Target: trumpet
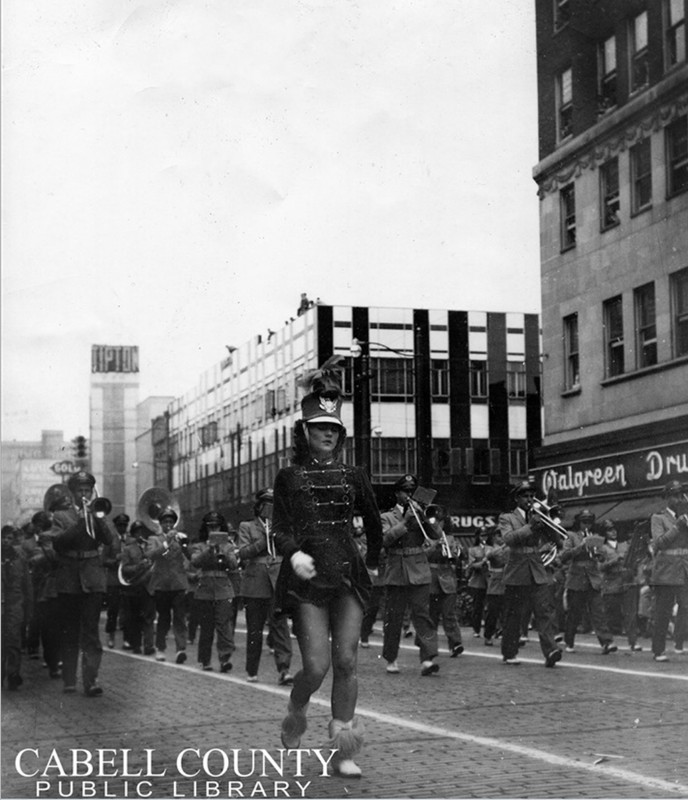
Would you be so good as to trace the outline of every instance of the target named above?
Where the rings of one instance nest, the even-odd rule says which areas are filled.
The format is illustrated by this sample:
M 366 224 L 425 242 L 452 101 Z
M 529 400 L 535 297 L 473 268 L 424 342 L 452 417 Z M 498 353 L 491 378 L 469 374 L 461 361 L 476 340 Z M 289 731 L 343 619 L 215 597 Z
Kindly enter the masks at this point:
M 82 497 L 82 511 L 88 535 L 95 539 L 96 531 L 94 521 L 103 519 L 112 511 L 112 504 L 109 499 L 97 496 L 90 501 Z

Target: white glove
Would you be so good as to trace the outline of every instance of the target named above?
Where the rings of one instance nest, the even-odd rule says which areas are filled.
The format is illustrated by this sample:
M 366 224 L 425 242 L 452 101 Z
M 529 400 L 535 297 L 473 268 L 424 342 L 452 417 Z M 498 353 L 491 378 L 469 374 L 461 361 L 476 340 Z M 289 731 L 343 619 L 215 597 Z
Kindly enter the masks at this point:
M 313 558 L 305 552 L 298 550 L 291 555 L 290 560 L 293 569 L 298 578 L 304 580 L 309 580 L 316 576 L 316 572 Z

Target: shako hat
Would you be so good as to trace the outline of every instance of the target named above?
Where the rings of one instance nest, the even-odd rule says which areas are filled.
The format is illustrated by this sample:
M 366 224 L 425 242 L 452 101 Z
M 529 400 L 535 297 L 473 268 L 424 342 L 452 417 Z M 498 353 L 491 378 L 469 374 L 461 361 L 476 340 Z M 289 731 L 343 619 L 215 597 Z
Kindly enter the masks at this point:
M 340 355 L 335 355 L 326 360 L 320 368 L 306 374 L 299 383 L 308 392 L 301 400 L 302 421 L 306 423 L 328 422 L 344 427 L 341 418 L 341 409 L 343 400 L 339 378 L 339 364 L 344 358 Z

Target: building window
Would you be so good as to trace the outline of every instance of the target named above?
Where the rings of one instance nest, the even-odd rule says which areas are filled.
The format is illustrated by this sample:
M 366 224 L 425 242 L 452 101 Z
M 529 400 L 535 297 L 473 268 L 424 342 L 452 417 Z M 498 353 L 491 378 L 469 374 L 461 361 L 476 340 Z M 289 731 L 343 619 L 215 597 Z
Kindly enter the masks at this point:
M 568 390 L 580 386 L 579 361 L 578 322 L 578 314 L 574 313 L 564 318 L 564 339 L 565 361 L 565 389 Z
M 509 451 L 509 473 L 511 478 L 522 478 L 527 476 L 528 470 L 528 466 L 527 451 L 525 443 L 518 443 L 512 442 Z
M 489 448 L 489 444 L 488 440 L 482 439 L 473 439 L 473 447 L 466 449 L 466 473 L 470 476 L 473 483 L 489 483 L 491 474 L 499 474 L 498 463 L 499 450 L 495 452 Z
M 656 323 L 655 291 L 654 283 L 649 283 L 634 290 L 636 323 L 636 340 L 637 367 L 641 368 L 651 366 L 657 363 L 657 346 Z
M 622 296 L 617 296 L 604 302 L 603 307 L 605 354 L 605 372 L 606 378 L 624 374 L 624 349 L 622 303 Z
M 665 0 L 665 64 L 667 70 L 686 60 L 685 12 L 684 7 L 684 0 Z
M 525 365 L 521 362 L 507 362 L 507 393 L 510 398 L 524 398 L 526 395 L 526 376 Z
M 651 206 L 652 200 L 651 146 L 651 141 L 649 137 L 639 142 L 630 149 L 631 187 L 631 194 L 632 214 L 638 213 Z
M 554 0 L 554 29 L 557 31 L 566 26 L 570 21 L 571 12 L 569 0 Z
M 630 52 L 630 87 L 632 92 L 638 91 L 649 84 L 648 38 L 647 31 L 647 12 L 645 11 L 631 19 L 629 40 Z
M 688 115 L 678 118 L 666 128 L 667 185 L 667 193 L 669 197 L 684 191 L 688 186 Z
M 688 355 L 688 267 L 679 271 L 671 276 L 671 289 L 673 320 L 673 334 L 674 356 L 678 357 Z
M 371 384 L 371 394 L 374 399 L 382 397 L 393 397 L 411 400 L 414 395 L 414 366 L 413 359 L 395 358 L 370 358 Z
M 415 448 L 415 440 L 410 438 L 396 437 L 373 437 L 371 441 L 371 455 L 372 459 L 371 470 L 373 479 L 387 481 L 407 473 L 415 473 L 416 469 Z
M 449 393 L 449 365 L 446 359 L 441 360 L 437 359 L 433 359 L 431 363 L 431 390 L 433 398 L 447 398 Z
M 470 361 L 470 393 L 473 398 L 478 397 L 482 398 L 487 397 L 487 361 L 475 360 Z
M 448 483 L 451 479 L 451 463 L 449 441 L 448 439 L 433 439 L 432 460 L 432 483 L 441 482 Z
M 616 36 L 611 36 L 599 45 L 598 54 L 598 115 L 602 115 L 617 105 L 617 76 L 616 53 Z
M 572 117 L 573 113 L 572 96 L 572 72 L 570 68 L 565 70 L 557 76 L 556 89 L 557 115 L 557 139 L 561 142 L 572 134 Z
M 574 184 L 569 184 L 560 191 L 561 236 L 561 246 L 562 252 L 576 245 L 576 226 L 575 193 Z
M 619 188 L 619 179 L 618 158 L 614 157 L 600 167 L 601 229 L 606 230 L 619 224 L 619 209 L 620 205 Z

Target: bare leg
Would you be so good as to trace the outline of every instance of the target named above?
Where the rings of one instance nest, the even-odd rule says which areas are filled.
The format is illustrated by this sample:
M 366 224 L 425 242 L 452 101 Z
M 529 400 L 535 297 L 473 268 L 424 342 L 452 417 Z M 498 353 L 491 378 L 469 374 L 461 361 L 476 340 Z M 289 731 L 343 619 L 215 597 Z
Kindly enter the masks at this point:
M 357 666 L 358 642 L 364 610 L 354 595 L 348 593 L 339 597 L 330 605 L 330 621 L 332 636 L 332 650 L 333 680 L 331 702 L 333 719 L 345 722 L 352 720 L 356 706 L 358 686 L 357 681 Z
M 303 603 L 299 608 L 299 616 L 296 628 L 297 636 L 302 659 L 302 669 L 295 675 L 291 698 L 292 703 L 296 706 L 304 706 L 309 702 L 311 695 L 320 687 L 330 665 L 329 628 L 329 612 L 327 607 L 318 607 L 308 603 Z

